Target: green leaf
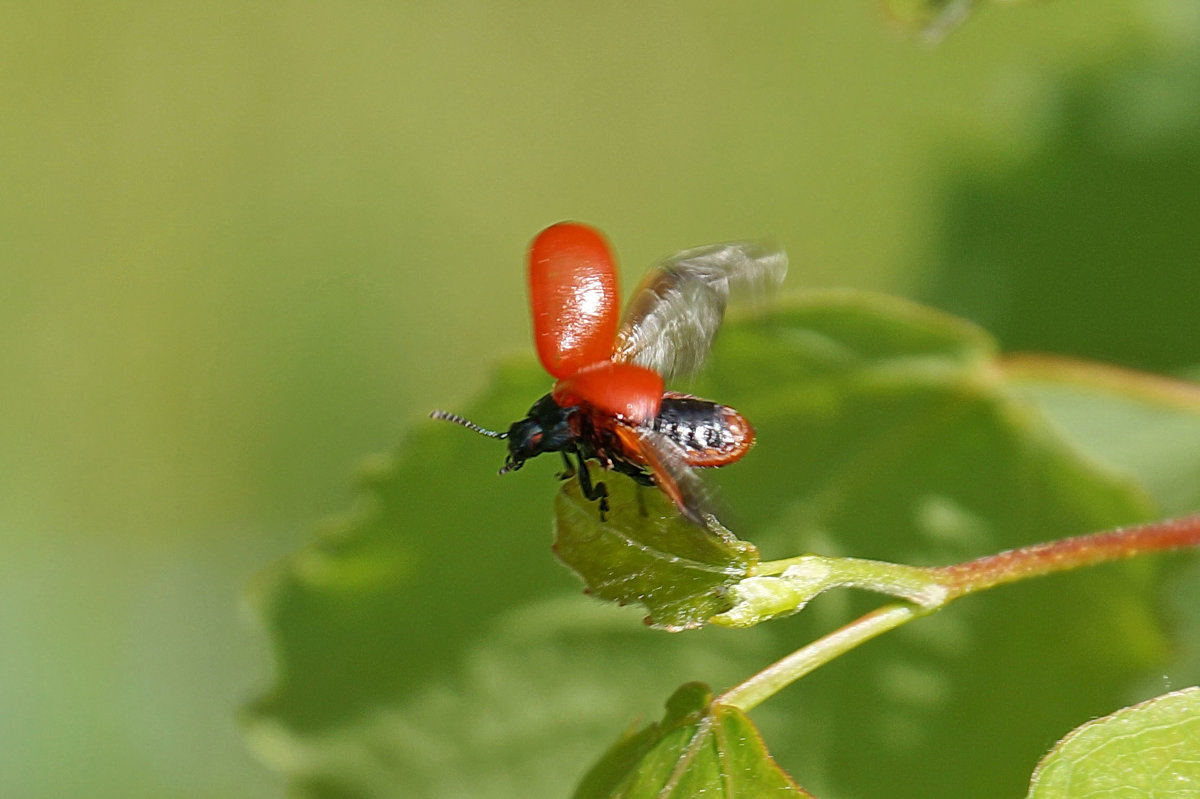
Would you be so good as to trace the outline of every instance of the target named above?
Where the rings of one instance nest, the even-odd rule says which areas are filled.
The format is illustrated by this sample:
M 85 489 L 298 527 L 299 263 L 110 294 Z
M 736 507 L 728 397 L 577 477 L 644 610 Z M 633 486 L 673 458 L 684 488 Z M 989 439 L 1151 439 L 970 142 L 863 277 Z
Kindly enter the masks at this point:
M 1200 481 L 1194 478 L 1200 471 L 1200 384 L 1084 361 L 1026 356 L 1007 359 L 1003 366 L 1008 381 L 1018 393 L 1040 407 L 1076 445 L 1113 470 L 1138 478 L 1153 494 L 1167 515 L 1177 515 L 1200 509 Z
M 713 703 L 711 690 L 704 684 L 692 683 L 680 687 L 667 703 L 667 711 L 662 721 L 638 731 L 627 732 L 587 774 L 574 795 L 575 799 L 682 799 L 699 796 L 724 797 L 810 797 L 771 758 L 759 734 L 747 716 L 737 708 Z
M 1200 688 L 1194 687 L 1167 694 L 1090 722 L 1076 729 L 1056 745 L 1035 770 L 1028 799 L 1095 799 L 1126 796 L 1141 799 L 1175 799 L 1200 795 Z
M 945 564 L 1015 546 L 1113 527 L 1159 515 L 1153 500 L 1132 475 L 1119 473 L 1075 445 L 1006 382 L 990 338 L 960 320 L 890 298 L 843 292 L 818 292 L 765 321 L 728 330 L 709 372 L 694 392 L 736 405 L 758 429 L 758 446 L 744 461 L 715 474 L 733 511 L 729 526 L 771 559 L 812 552 L 923 565 Z M 857 795 L 1014 795 L 1028 782 L 1019 765 L 1039 756 L 1038 742 L 1081 717 L 1093 715 L 1101 696 L 1116 705 L 1126 682 L 1150 667 L 1161 668 L 1168 649 L 1152 613 L 1146 564 L 1126 564 L 1048 579 L 975 598 L 878 641 L 865 652 L 821 670 L 769 703 L 773 711 L 821 718 L 821 735 L 763 727 L 777 760 L 807 776 L 839 772 L 826 783 L 805 778 L 809 790 Z M 796 618 L 770 624 L 795 643 L 812 639 L 871 606 L 870 601 L 835 593 L 814 603 Z M 996 685 L 1022 685 L 1020 704 Z M 963 739 L 988 739 L 987 748 L 962 746 Z M 910 775 L 898 785 L 891 772 Z
M 442 670 L 464 643 L 486 630 L 493 619 L 479 608 L 508 608 L 566 591 L 573 585 L 548 556 L 551 532 L 548 510 L 554 484 L 548 467 L 538 480 L 539 463 L 526 468 L 528 475 L 496 477 L 496 468 L 504 461 L 504 446 L 446 424 L 426 421 L 393 458 L 378 457 L 362 469 L 357 501 L 348 516 L 326 523 L 310 545 L 290 555 L 256 578 L 249 597 L 271 628 L 280 670 L 277 684 L 254 704 L 248 718 L 267 718 L 308 729 L 321 729 L 397 699 Z M 498 369 L 488 396 L 470 414 L 481 421 L 502 426 L 520 415 L 547 387 L 543 374 L 530 363 Z
M 253 596 L 274 639 L 278 680 L 246 713 L 247 734 L 258 752 L 290 776 L 297 796 L 518 796 L 563 794 L 627 721 L 678 684 L 697 678 L 729 686 L 878 601 L 841 591 L 822 596 L 797 616 L 741 631 L 706 628 L 671 637 L 642 627 L 633 615 L 582 598 L 577 580 L 549 555 L 554 502 L 571 504 L 572 490 L 555 501 L 557 461 L 538 458 L 516 474 L 496 477 L 504 447 L 449 425 L 427 422 L 396 455 L 366 475 L 358 510 L 261 578 Z M 928 565 L 948 563 L 1023 544 L 1145 520 L 1159 511 L 1137 481 L 1079 447 L 1007 382 L 988 335 L 960 320 L 900 300 L 848 292 L 815 292 L 760 321 L 726 326 L 704 380 L 684 388 L 739 408 L 757 428 L 757 445 L 741 462 L 703 475 L 722 491 L 728 526 L 774 559 L 814 552 Z M 817 794 L 1006 797 L 1021 792 L 1043 741 L 1105 707 L 1115 707 L 1131 679 L 1161 665 L 1165 645 L 1147 590 L 1152 573 L 1145 568 L 1107 567 L 997 591 L 919 621 L 804 679 L 754 712 L 776 758 Z M 621 554 L 612 541 L 586 542 L 586 517 L 559 544 L 560 556 L 600 566 L 605 550 L 627 560 L 632 581 L 656 572 L 681 615 L 654 619 L 686 627 L 722 604 L 729 560 L 754 559 L 749 550 L 704 549 L 694 559 L 718 564 L 705 584 L 688 564 L 671 574 L 638 543 Z M 501 370 L 488 394 L 465 413 L 482 424 L 503 428 L 550 388 L 550 380 L 529 361 Z M 605 474 L 619 495 L 614 514 L 663 501 L 653 489 L 637 489 Z M 586 578 L 600 586 L 621 584 L 616 565 Z M 690 525 L 683 544 L 711 547 Z M 999 686 L 1020 686 L 1020 702 Z M 575 509 L 594 515 L 594 502 Z
M 726 591 L 744 577 L 757 561 L 757 549 L 717 525 L 706 531 L 686 521 L 660 490 L 638 486 L 633 480 L 614 473 L 605 477 L 611 509 L 602 522 L 597 504 L 583 497 L 576 479 L 566 482 L 555 500 L 555 551 L 559 558 L 584 579 L 589 594 L 620 603 L 639 602 L 650 612 L 647 623 L 673 631 L 695 627 L 732 606 Z

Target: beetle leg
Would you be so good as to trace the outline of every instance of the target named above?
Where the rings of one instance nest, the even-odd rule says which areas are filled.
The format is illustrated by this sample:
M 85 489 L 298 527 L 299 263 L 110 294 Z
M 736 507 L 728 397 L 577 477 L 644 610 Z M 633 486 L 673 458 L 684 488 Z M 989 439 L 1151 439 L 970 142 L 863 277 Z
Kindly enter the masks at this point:
M 579 483 L 584 496 L 591 501 L 599 500 L 599 505 L 601 521 L 606 521 L 605 515 L 609 509 L 606 485 L 602 482 L 592 483 L 589 471 L 582 454 L 576 452 L 578 463 Z
M 624 461 L 616 461 L 614 464 L 614 470 L 626 475 L 633 479 L 638 484 L 644 486 L 654 486 L 655 482 L 653 476 L 637 465 Z
M 600 448 L 595 451 L 595 457 L 604 469 L 611 470 L 614 468 L 614 460 L 610 455 L 606 449 Z
M 565 481 L 574 476 L 576 472 L 574 465 L 572 464 L 568 455 L 565 451 L 560 451 L 565 466 L 563 471 L 557 475 L 558 479 Z
M 661 433 L 645 427 L 619 426 L 616 430 L 626 451 L 637 452 L 650 470 L 656 484 L 665 493 L 688 520 L 700 527 L 706 527 L 705 517 L 712 512 L 708 510 L 709 498 L 704 484 L 687 463 L 687 454 L 680 445 Z

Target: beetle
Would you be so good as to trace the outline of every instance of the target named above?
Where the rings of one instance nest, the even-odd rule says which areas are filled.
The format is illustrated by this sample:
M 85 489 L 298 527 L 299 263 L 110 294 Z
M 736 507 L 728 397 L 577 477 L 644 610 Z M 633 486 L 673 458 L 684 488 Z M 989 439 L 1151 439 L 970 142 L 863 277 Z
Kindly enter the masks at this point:
M 597 229 L 577 222 L 562 222 L 544 229 L 531 243 L 528 255 L 528 283 L 536 348 L 543 367 L 556 381 L 552 389 L 505 432 L 488 430 L 456 414 L 436 410 L 430 416 L 455 423 L 489 437 L 507 440 L 508 453 L 500 475 L 520 469 L 530 457 L 558 451 L 566 464 L 563 480 L 577 474 L 584 497 L 600 503 L 601 520 L 608 509 L 606 485 L 592 480 L 587 462 L 629 476 L 642 485 L 658 485 L 687 519 L 703 527 L 710 512 L 707 492 L 692 467 L 718 467 L 740 460 L 754 443 L 754 427 L 734 408 L 686 394 L 665 390 L 665 380 L 693 373 L 702 365 L 722 320 L 731 291 L 765 292 L 781 284 L 787 269 L 787 255 L 777 246 L 755 241 L 728 242 L 686 250 L 658 262 L 646 276 L 619 319 L 615 263 L 609 243 Z

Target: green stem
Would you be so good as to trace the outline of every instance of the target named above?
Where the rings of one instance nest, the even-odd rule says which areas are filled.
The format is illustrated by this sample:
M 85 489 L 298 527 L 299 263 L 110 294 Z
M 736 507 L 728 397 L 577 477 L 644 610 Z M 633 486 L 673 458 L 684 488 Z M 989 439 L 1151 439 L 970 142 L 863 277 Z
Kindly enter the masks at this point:
M 807 579 L 811 588 L 821 592 L 836 587 L 854 587 L 908 600 L 923 606 L 938 606 L 944 602 L 946 589 L 942 586 L 936 571 L 926 568 L 865 559 L 806 555 L 787 559 L 762 562 L 755 567 L 751 576 L 780 576 Z
M 792 682 L 864 642 L 931 611 L 912 605 L 893 604 L 878 609 L 792 653 L 721 695 L 715 701 L 748 711 Z
M 716 701 L 749 710 L 800 677 L 866 641 L 921 616 L 929 614 L 961 596 L 1019 580 L 1031 578 L 1159 551 L 1168 551 L 1188 547 L 1200 547 L 1200 515 L 1033 545 L 941 568 L 920 568 L 863 560 L 808 556 L 760 564 L 752 579 L 773 579 L 773 575 L 787 576 L 793 572 L 808 572 L 805 600 L 834 585 L 853 585 L 899 596 L 917 604 L 883 606 L 787 656 L 720 696 Z
M 1200 546 L 1200 515 L 1116 529 L 1109 532 L 1084 535 L 1007 551 L 958 564 L 929 570 L 936 581 L 950 592 L 950 599 L 1011 582 L 1094 565 L 1144 554 Z

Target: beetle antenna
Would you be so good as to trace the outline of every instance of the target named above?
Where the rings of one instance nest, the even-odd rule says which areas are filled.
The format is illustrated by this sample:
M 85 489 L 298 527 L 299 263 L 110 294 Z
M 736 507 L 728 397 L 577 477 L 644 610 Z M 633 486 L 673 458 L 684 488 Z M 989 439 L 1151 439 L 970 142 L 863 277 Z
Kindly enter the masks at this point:
M 507 432 L 498 432 L 486 429 L 470 421 L 459 415 L 439 410 L 436 410 L 430 413 L 430 418 L 448 421 L 462 426 L 477 433 L 488 437 L 500 439 L 505 439 L 509 436 Z

